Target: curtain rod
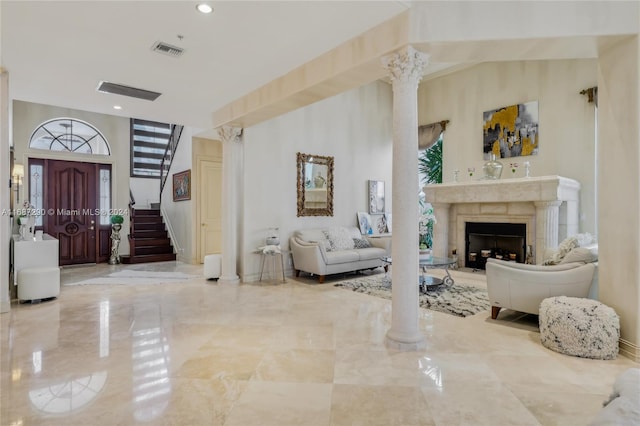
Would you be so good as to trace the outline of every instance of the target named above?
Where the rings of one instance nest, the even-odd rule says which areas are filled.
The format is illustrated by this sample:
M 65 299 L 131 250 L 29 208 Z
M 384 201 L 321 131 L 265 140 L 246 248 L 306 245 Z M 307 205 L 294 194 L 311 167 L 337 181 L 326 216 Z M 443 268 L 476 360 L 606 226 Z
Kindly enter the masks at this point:
M 579 92 L 582 95 L 586 95 L 588 98 L 588 102 L 591 103 L 595 102 L 597 106 L 597 86 L 595 86 L 583 90 Z

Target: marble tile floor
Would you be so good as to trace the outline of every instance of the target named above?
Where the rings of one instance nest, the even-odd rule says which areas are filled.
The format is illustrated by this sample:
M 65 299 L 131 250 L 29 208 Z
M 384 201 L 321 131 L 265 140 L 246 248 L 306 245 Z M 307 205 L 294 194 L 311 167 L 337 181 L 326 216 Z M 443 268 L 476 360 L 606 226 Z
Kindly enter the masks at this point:
M 581 359 L 552 352 L 540 345 L 535 316 L 506 311 L 494 322 L 487 311 L 465 319 L 427 310 L 420 310 L 420 328 L 426 337 L 427 349 L 417 352 L 399 352 L 386 348 L 383 341 L 391 320 L 391 301 L 336 288 L 332 284 L 353 275 L 331 277 L 319 286 L 314 277 L 289 278 L 287 283 L 270 282 L 229 285 L 197 278 L 179 284 L 63 286 L 58 299 L 37 304 L 14 304 L 10 313 L 0 315 L 1 375 L 0 424 L 8 426 L 33 425 L 333 425 L 585 425 L 598 413 L 618 373 L 638 365 L 623 357 L 610 361 Z M 125 269 L 182 272 L 201 275 L 203 267 L 173 262 L 142 265 L 103 265 L 62 269 L 62 283 L 75 282 Z M 455 280 L 484 286 L 484 275 L 453 270 Z

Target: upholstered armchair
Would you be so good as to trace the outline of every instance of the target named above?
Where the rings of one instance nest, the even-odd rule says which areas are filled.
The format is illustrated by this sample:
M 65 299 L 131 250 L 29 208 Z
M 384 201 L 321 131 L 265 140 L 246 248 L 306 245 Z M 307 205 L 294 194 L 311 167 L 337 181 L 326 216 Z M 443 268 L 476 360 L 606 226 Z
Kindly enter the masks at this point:
M 538 315 L 540 303 L 546 298 L 557 296 L 564 296 L 585 298 L 589 295 L 596 272 L 596 264 L 592 263 L 573 262 L 547 266 L 523 264 L 489 258 L 486 265 L 486 274 L 488 294 L 492 309 L 491 315 L 492 319 L 496 319 L 501 309 L 505 308 Z

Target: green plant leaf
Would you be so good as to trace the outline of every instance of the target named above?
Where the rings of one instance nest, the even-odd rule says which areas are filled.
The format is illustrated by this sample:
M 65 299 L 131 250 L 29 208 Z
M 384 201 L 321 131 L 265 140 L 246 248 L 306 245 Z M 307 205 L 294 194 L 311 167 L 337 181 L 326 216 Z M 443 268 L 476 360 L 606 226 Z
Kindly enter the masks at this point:
M 442 183 L 442 137 L 440 137 L 436 143 L 428 149 L 422 151 L 419 156 L 419 170 L 424 176 L 422 183 L 426 184 L 431 183 Z

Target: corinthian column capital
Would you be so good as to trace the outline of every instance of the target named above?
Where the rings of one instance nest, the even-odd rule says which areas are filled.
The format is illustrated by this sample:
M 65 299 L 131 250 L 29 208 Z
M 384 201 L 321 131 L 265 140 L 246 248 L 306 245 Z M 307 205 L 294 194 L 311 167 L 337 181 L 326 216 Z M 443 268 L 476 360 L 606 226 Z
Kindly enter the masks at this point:
M 412 83 L 418 84 L 422 77 L 425 69 L 428 64 L 429 55 L 418 51 L 411 46 L 407 46 L 399 51 L 390 55 L 386 56 L 382 58 L 382 64 L 390 73 L 390 77 L 393 83 L 399 82 Z
M 242 134 L 242 128 L 238 127 L 235 127 L 227 125 L 224 125 L 217 128 L 218 134 L 222 142 L 226 143 L 227 142 L 239 142 Z

